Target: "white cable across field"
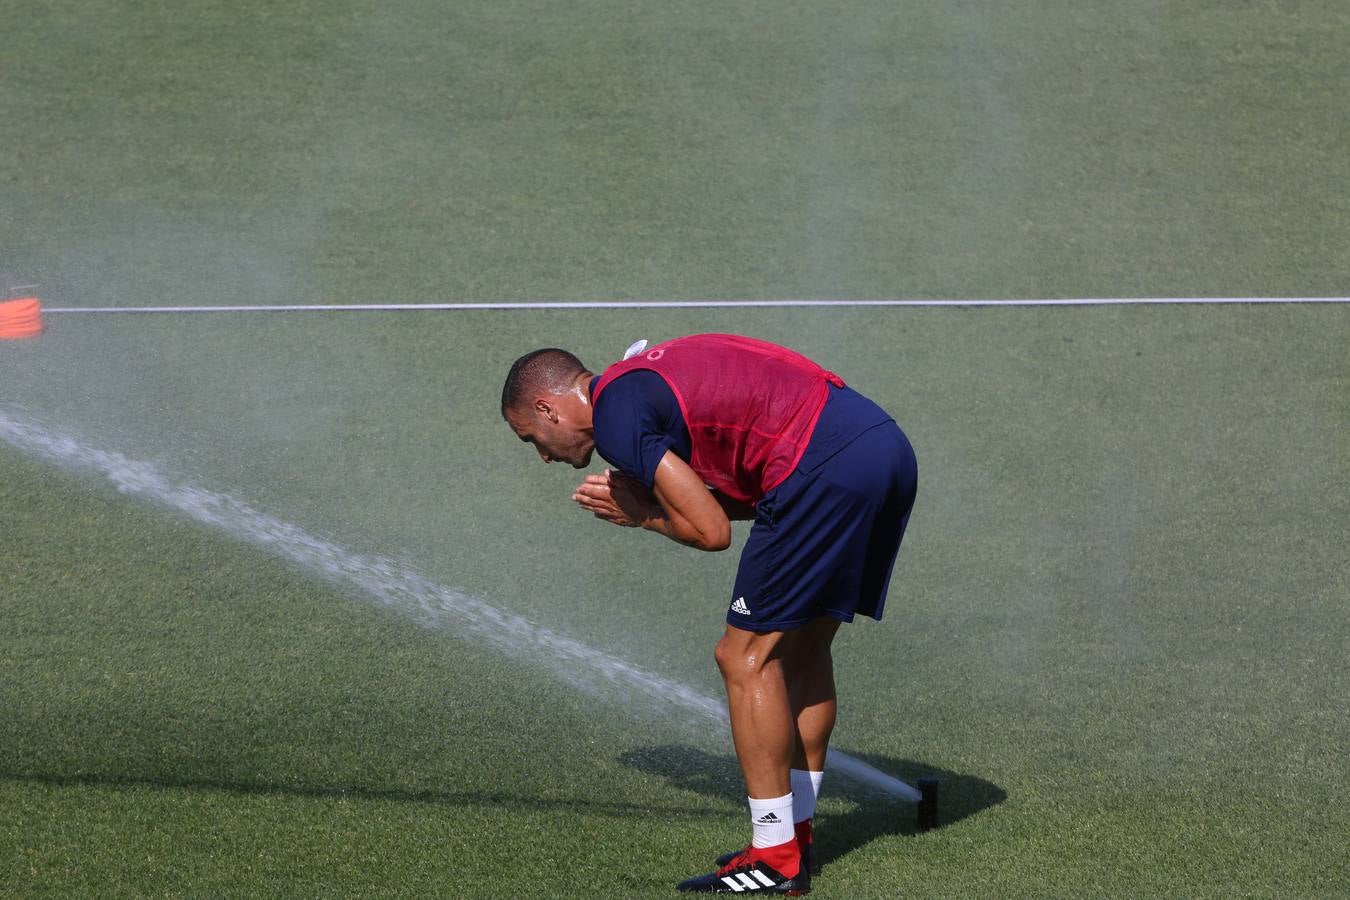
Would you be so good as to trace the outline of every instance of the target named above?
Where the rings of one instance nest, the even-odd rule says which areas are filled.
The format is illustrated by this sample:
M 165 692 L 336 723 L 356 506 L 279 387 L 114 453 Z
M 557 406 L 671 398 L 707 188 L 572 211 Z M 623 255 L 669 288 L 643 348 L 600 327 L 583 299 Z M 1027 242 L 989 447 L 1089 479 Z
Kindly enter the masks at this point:
M 138 306 L 61 307 L 43 308 L 45 314 L 86 313 L 207 313 L 425 311 L 558 310 L 688 309 L 829 307 L 838 308 L 895 307 L 951 307 L 974 308 L 1007 307 L 1168 305 L 1325 304 L 1350 304 L 1349 297 L 1252 297 L 1242 298 L 1194 297 L 1187 298 L 991 299 L 899 299 L 865 300 L 836 299 L 605 301 L 498 301 L 431 303 L 231 305 L 213 306 Z

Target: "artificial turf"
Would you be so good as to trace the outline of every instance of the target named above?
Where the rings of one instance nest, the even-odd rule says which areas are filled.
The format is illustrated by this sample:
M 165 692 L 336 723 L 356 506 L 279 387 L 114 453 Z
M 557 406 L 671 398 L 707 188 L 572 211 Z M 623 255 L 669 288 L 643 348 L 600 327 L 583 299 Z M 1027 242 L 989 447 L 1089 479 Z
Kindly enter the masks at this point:
M 804 346 L 896 411 L 918 444 L 923 490 L 886 623 L 846 629 L 838 659 L 845 709 L 838 744 L 905 778 L 933 769 L 945 777 L 944 828 L 915 837 L 911 809 L 836 783 L 821 815 L 822 895 L 1328 894 L 1345 874 L 1335 852 L 1345 831 L 1346 573 L 1335 524 L 1346 517 L 1344 318 L 1334 308 L 927 312 L 918 315 L 765 313 L 742 326 L 773 338 L 810 334 Z M 5 824 L 25 865 L 13 870 L 15 892 L 73 892 L 100 879 L 112 892 L 661 895 L 742 830 L 735 771 L 724 734 L 620 696 L 594 696 L 540 665 L 418 624 L 168 511 L 4 449 L 5 610 Z M 491 387 L 473 378 L 519 339 L 434 317 L 299 319 L 252 332 L 220 319 L 140 323 L 59 320 L 42 340 L 10 348 L 5 380 L 26 398 L 19 416 L 128 453 L 366 552 L 389 552 L 436 578 L 712 695 L 718 690 L 709 657 L 735 556 L 707 556 L 598 524 L 568 509 L 573 472 L 540 466 L 497 421 Z M 126 405 L 127 383 L 72 375 L 99 353 L 144 360 L 138 380 L 159 386 L 145 407 Z M 728 324 L 687 314 L 621 317 L 606 328 L 657 336 Z M 556 322 L 563 343 L 601 353 L 590 316 Z M 298 339 L 312 347 L 306 363 L 285 362 L 282 392 L 258 374 Z M 399 384 L 398 403 L 374 404 L 361 385 Z M 502 870 L 551 873 L 548 881 L 502 884 Z M 888 326 L 894 353 L 857 351 Z M 219 388 L 239 364 L 257 380 Z M 213 352 L 152 352 L 170 342 Z M 263 426 L 304 420 L 302 433 Z
M 540 466 L 496 416 L 500 374 L 525 349 L 558 343 L 600 367 L 635 339 L 723 329 L 781 341 L 819 358 L 895 413 L 919 450 L 921 493 L 885 622 L 846 628 L 837 654 L 844 707 L 837 744 L 898 775 L 943 774 L 945 826 L 916 836 L 910 809 L 830 779 L 821 811 L 822 896 L 1331 896 L 1344 890 L 1346 871 L 1350 589 L 1342 532 L 1350 514 L 1350 318 L 1340 306 L 981 310 L 491 312 L 132 318 L 49 316 L 43 338 L 0 345 L 0 413 L 123 454 L 368 554 L 386 554 L 445 584 L 715 697 L 720 690 L 710 656 L 735 564 L 580 517 L 566 499 L 576 473 Z M 1070 4 L 868 4 L 194 3 L 11 3 L 1 80 L 0 265 L 63 306 L 578 298 L 946 297 L 1343 294 L 1350 272 L 1345 47 L 1350 22 L 1340 5 Z M 440 629 L 83 473 L 64 471 L 0 444 L 0 895 L 670 896 L 670 885 L 746 838 L 741 789 L 723 732 Z

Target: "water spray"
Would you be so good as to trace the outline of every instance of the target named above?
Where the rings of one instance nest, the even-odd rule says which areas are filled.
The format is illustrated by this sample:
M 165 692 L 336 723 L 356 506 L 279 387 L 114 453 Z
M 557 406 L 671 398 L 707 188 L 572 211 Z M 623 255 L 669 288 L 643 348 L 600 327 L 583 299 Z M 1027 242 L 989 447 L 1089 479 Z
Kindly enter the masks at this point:
M 401 613 L 427 628 L 449 630 L 518 659 L 533 659 L 573 686 L 591 693 L 610 691 L 641 697 L 651 707 L 727 729 L 726 705 L 697 691 L 454 589 L 433 582 L 409 566 L 388 557 L 357 554 L 297 526 L 257 510 L 238 498 L 169 478 L 149 463 L 86 445 L 76 438 L 0 411 L 0 439 L 31 455 L 71 470 L 96 473 L 110 481 L 118 490 L 184 513 L 194 520 L 281 557 L 369 602 Z M 929 795 L 846 753 L 830 750 L 827 760 L 831 770 L 875 791 L 919 805 L 921 830 L 926 807 L 935 824 L 936 786 Z

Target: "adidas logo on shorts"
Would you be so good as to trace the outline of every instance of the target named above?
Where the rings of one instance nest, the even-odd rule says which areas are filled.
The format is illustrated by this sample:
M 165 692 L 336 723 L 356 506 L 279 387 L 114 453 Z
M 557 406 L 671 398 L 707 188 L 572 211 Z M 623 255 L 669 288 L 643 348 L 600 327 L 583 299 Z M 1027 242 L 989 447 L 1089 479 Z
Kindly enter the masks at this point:
M 750 615 L 751 612 L 748 606 L 745 602 L 745 598 L 743 596 L 737 598 L 732 604 L 730 608 L 732 612 L 743 615 Z

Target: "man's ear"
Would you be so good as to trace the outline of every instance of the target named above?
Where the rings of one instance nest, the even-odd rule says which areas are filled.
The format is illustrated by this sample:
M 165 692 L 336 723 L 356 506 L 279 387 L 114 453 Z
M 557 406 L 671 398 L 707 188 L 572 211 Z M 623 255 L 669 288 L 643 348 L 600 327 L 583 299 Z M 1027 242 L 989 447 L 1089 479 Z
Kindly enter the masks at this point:
M 535 400 L 534 408 L 536 412 L 549 419 L 550 422 L 557 423 L 558 417 L 554 406 L 546 398 L 539 398 Z

